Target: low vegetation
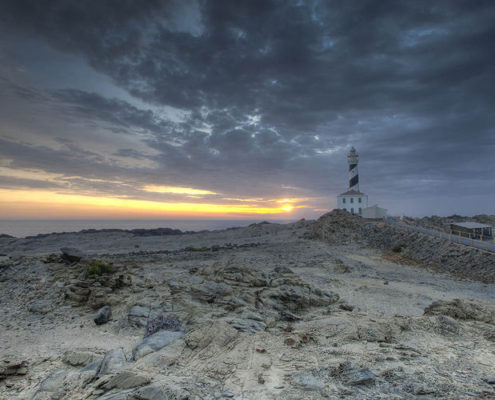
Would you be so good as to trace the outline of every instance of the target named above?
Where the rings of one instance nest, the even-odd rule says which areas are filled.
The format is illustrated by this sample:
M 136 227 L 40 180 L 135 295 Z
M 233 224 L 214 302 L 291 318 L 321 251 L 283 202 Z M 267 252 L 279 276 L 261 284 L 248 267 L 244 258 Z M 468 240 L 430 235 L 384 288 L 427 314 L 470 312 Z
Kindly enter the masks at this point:
M 94 260 L 90 262 L 90 263 L 86 268 L 86 273 L 89 275 L 96 275 L 101 276 L 101 275 L 110 273 L 114 272 L 114 269 L 112 265 L 104 261 L 100 260 Z

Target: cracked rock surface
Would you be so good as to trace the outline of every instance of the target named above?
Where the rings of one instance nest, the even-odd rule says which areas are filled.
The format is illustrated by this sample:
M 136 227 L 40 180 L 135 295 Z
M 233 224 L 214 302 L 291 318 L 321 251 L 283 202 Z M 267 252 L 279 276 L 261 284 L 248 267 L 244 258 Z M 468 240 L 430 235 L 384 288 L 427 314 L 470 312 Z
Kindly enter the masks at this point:
M 495 398 L 495 285 L 477 276 L 492 264 L 476 265 L 474 277 L 459 279 L 460 264 L 448 255 L 445 266 L 432 266 L 438 259 L 413 258 L 415 245 L 392 258 L 384 238 L 394 230 L 338 212 L 317 221 L 300 221 L 289 224 L 258 223 L 244 228 L 180 235 L 125 231 L 70 233 L 18 239 L 0 238 L 1 267 L 0 292 L 0 399 L 52 400 L 57 399 L 137 400 L 150 399 L 411 399 L 424 398 L 457 399 Z M 451 254 L 465 251 L 440 242 Z M 392 244 L 407 238 L 401 233 L 387 241 Z M 463 255 L 482 264 L 486 257 Z M 95 324 L 95 316 L 101 315 L 105 323 Z M 446 274 L 455 263 L 455 274 Z M 102 265 L 102 270 L 87 267 Z

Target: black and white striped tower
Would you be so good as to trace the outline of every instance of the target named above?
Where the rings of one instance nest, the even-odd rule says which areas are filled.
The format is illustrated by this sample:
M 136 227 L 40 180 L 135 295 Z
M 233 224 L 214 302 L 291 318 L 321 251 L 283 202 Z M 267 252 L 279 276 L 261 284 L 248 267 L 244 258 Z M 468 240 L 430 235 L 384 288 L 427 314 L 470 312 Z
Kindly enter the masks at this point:
M 349 190 L 353 190 L 359 192 L 359 183 L 358 166 L 358 162 L 359 158 L 357 153 L 354 147 L 352 147 L 348 155 L 349 173 Z

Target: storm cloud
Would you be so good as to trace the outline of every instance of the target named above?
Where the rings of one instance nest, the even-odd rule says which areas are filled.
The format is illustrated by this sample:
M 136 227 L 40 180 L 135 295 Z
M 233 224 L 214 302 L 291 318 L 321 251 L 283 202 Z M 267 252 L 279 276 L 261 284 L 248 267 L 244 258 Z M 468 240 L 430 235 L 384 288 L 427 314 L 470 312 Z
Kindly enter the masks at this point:
M 297 215 L 316 216 L 316 210 L 335 207 L 334 195 L 346 190 L 346 153 L 354 145 L 361 156 L 361 188 L 371 199 L 393 212 L 411 214 L 494 213 L 495 95 L 495 5 L 490 1 L 227 1 L 89 1 L 53 0 L 47 1 L 7 0 L 0 3 L 0 87 L 5 95 L 0 102 L 0 154 L 5 168 L 39 170 L 56 176 L 50 187 L 136 198 L 160 199 L 138 188 L 144 185 L 169 185 L 204 189 L 219 194 L 210 199 L 299 197 L 309 199 Z M 46 185 L 26 178 L 3 177 L 0 187 L 25 186 L 36 188 Z M 167 200 L 180 201 L 179 196 L 168 194 Z

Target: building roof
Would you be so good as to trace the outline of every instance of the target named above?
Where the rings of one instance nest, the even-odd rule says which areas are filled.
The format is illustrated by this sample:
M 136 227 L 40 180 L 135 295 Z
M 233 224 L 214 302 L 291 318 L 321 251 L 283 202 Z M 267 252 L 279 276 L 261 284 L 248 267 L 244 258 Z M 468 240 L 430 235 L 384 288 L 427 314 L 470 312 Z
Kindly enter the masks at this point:
M 376 203 L 375 205 L 364 208 L 363 210 L 374 209 L 379 209 L 387 211 L 388 210 L 381 207 L 379 207 Z
M 354 190 L 349 190 L 349 191 L 342 193 L 338 196 L 365 196 L 365 194 L 361 192 Z
M 454 223 L 451 223 L 451 225 L 453 225 L 463 227 L 468 229 L 481 228 L 489 228 L 493 227 L 491 225 L 476 223 L 478 222 L 458 222 Z

